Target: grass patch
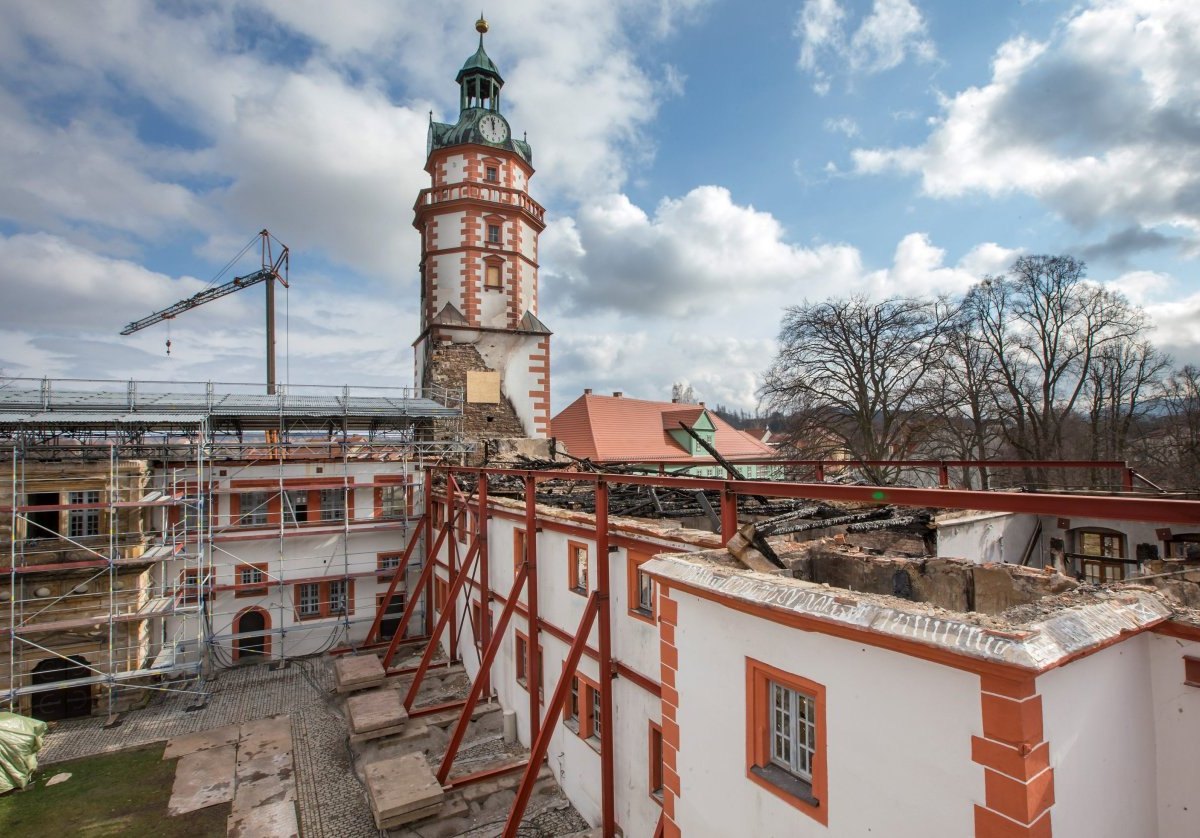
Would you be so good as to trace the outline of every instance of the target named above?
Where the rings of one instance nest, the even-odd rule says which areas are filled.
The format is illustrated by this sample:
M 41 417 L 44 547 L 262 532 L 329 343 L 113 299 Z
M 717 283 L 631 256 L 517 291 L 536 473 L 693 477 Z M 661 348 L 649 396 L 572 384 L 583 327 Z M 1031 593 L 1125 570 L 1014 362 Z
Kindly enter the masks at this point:
M 232 804 L 220 804 L 180 816 L 169 817 L 167 811 L 178 760 L 162 760 L 165 744 L 158 744 L 50 765 L 40 769 L 25 791 L 14 791 L 0 798 L 0 836 L 85 836 L 89 838 L 200 838 L 224 836 Z M 65 782 L 49 787 L 45 784 L 52 776 L 65 772 L 73 775 Z

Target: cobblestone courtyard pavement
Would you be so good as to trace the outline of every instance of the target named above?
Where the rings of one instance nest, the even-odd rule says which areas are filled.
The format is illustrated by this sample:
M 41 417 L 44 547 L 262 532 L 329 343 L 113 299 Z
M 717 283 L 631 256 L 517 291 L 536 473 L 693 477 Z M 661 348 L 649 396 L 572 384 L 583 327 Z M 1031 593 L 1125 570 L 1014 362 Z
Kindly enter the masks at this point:
M 204 730 L 284 714 L 291 716 L 299 814 L 304 838 L 379 838 L 364 790 L 352 771 L 344 718 L 333 707 L 332 660 L 324 657 L 290 662 L 286 668 L 274 670 L 263 664 L 220 670 L 205 685 L 211 694 L 206 708 L 188 712 L 194 698 L 193 694 L 156 692 L 147 707 L 122 714 L 120 726 L 105 730 L 103 716 L 61 721 L 48 733 L 38 761 L 43 765 L 133 747 Z

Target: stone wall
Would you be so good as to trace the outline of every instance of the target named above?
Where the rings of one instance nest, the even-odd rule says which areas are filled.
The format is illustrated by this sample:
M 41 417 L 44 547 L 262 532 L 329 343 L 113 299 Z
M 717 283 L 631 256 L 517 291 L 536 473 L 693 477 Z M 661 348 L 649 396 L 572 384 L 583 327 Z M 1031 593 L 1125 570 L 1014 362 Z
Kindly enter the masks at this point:
M 434 346 L 426 373 L 425 386 L 442 387 L 466 390 L 467 372 L 491 370 L 473 345 L 444 343 Z M 464 404 L 463 437 L 469 440 L 501 438 L 520 438 L 529 436 L 506 393 L 498 404 Z M 451 435 L 455 429 L 450 422 L 435 423 L 435 434 L 445 438 Z
M 805 545 L 809 548 L 800 555 L 788 555 L 785 559 L 796 578 L 860 592 L 894 596 L 915 602 L 921 602 L 956 611 L 998 614 L 1013 606 L 1031 604 L 1045 597 L 1076 588 L 1078 583 L 1064 575 L 1007 564 L 980 564 L 956 559 L 918 559 L 869 555 L 843 545 L 830 542 Z

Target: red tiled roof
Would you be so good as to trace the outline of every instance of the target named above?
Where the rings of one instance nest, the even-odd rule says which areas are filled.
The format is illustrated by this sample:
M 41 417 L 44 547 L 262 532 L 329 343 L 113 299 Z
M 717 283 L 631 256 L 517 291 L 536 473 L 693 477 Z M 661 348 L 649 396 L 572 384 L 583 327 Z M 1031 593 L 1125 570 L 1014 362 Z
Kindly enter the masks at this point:
M 731 460 L 763 458 L 776 455 L 775 450 L 729 425 L 714 413 L 698 406 L 682 406 L 677 403 L 585 394 L 564 409 L 551 420 L 551 435 L 557 438 L 573 456 L 592 459 L 597 462 L 693 461 L 713 462 L 708 455 L 693 457 L 668 433 L 668 429 L 677 429 L 681 419 L 690 426 L 706 411 L 715 428 L 714 445 L 721 454 Z

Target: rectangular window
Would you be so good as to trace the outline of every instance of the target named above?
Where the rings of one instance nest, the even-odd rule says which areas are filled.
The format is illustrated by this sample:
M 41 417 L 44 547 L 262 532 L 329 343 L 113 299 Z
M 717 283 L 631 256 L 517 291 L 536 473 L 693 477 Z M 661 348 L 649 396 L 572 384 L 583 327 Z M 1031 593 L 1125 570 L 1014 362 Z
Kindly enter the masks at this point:
M 338 579 L 321 582 L 296 584 L 294 591 L 294 606 L 297 617 L 302 620 L 327 618 L 354 613 L 353 601 L 354 593 L 354 586 L 352 581 L 345 579 Z
M 1085 532 L 1078 535 L 1079 552 L 1085 555 L 1112 558 L 1122 558 L 1124 537 L 1118 534 L 1091 532 Z
M 656 619 L 656 583 L 650 575 L 642 571 L 642 565 L 651 558 L 650 554 L 629 550 L 627 554 L 626 572 L 627 580 L 628 611 L 631 616 L 653 623 Z
M 239 499 L 239 512 L 238 525 L 243 526 L 266 526 L 269 522 L 269 504 L 272 493 L 265 491 L 240 492 Z
M 298 585 L 297 612 L 301 618 L 319 617 L 321 612 L 320 584 L 316 583 Z
M 526 560 L 526 534 L 524 530 L 519 528 L 514 528 L 513 552 L 514 574 Z
M 388 577 L 392 576 L 398 568 L 403 554 L 402 552 L 377 553 L 377 570 L 380 575 L 384 575 Z
M 498 167 L 494 166 L 485 166 L 485 179 L 489 182 L 498 182 Z
M 515 643 L 514 652 L 516 656 L 515 664 L 516 678 L 517 683 L 524 689 L 528 690 L 528 663 L 529 641 L 527 636 L 519 631 L 515 631 Z M 543 649 L 539 643 L 536 653 L 534 664 L 538 678 L 539 698 L 544 699 L 544 682 Z
M 268 564 L 244 565 L 236 567 L 235 597 L 261 596 L 267 594 L 267 586 L 266 581 Z
M 500 225 L 492 224 L 487 225 L 487 239 L 489 243 L 496 244 L 501 244 L 501 229 Z
M 747 657 L 747 778 L 824 825 L 828 822 L 828 808 L 824 745 L 825 687 Z
M 343 615 L 348 612 L 348 593 L 347 580 L 336 580 L 328 583 L 329 597 L 329 609 L 331 614 Z
M 501 270 L 499 265 L 487 265 L 485 275 L 485 288 L 492 289 L 499 289 L 502 287 L 501 276 Z
M 300 490 L 286 491 L 282 496 L 285 523 L 293 525 L 306 522 L 308 518 L 308 492 Z
M 599 742 L 601 735 L 603 723 L 601 705 L 601 696 L 598 688 L 589 688 L 591 705 L 590 710 L 590 729 L 588 739 L 594 739 Z
M 58 509 L 26 511 L 26 538 L 35 539 L 56 537 L 60 536 L 60 513 Z M 37 492 L 26 495 L 26 506 L 50 506 L 57 507 L 62 503 L 59 492 Z
M 1194 687 L 1200 687 L 1200 658 L 1184 656 L 1185 672 L 1185 684 Z
M 579 733 L 580 717 L 580 681 L 577 674 L 572 674 L 570 684 L 570 692 L 564 712 L 564 722 L 566 726 L 577 734 Z
M 100 535 L 100 509 L 73 509 L 68 512 L 69 535 L 72 539 Z M 68 492 L 68 503 L 72 505 L 97 504 L 101 503 L 101 492 L 97 490 Z
M 586 594 L 588 585 L 588 546 L 580 542 L 568 541 L 568 585 L 571 590 L 580 594 Z
M 379 493 L 380 518 L 403 518 L 411 509 L 411 505 L 408 501 L 409 493 L 409 487 L 403 484 L 399 484 L 392 486 L 385 486 L 380 488 Z
M 196 604 L 199 600 L 199 573 L 198 569 L 186 569 L 181 572 L 180 579 L 179 603 L 186 605 Z
M 1125 576 L 1125 565 L 1120 562 L 1083 558 L 1081 562 L 1085 580 L 1091 584 L 1104 584 L 1123 580 Z
M 339 488 L 335 489 L 320 489 L 320 512 L 322 521 L 339 521 L 345 519 L 345 489 Z
M 661 804 L 663 797 L 663 762 L 663 742 L 661 726 L 650 721 L 649 726 L 649 745 L 648 749 L 649 777 L 648 785 L 651 797 Z

